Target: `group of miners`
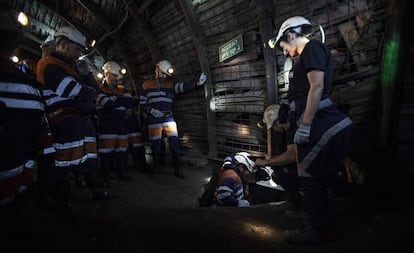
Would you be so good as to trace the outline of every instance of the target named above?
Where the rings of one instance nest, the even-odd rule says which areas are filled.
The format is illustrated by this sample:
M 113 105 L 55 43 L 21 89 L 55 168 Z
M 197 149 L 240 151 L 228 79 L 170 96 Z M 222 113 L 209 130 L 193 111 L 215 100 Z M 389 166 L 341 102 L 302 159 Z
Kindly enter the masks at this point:
M 103 67 L 105 77 L 99 85 L 87 63 L 78 60 L 86 48 L 86 38 L 78 30 L 66 25 L 55 32 L 53 43 L 43 44 L 42 49 L 51 49 L 34 65 L 24 64 L 17 67 L 4 56 L 20 32 L 7 17 L 2 18 L 1 29 L 7 31 L 1 41 L 0 118 L 0 152 L 4 158 L 0 159 L 0 206 L 11 202 L 28 187 L 38 163 L 38 176 L 41 196 L 62 208 L 71 208 L 71 177 L 82 176 L 95 201 L 112 197 L 108 190 L 110 169 L 116 168 L 120 180 L 128 180 L 128 152 L 132 153 L 135 161 L 142 170 L 149 169 L 146 165 L 142 130 L 137 115 L 139 109 L 146 118 L 148 139 L 151 143 L 154 167 L 149 171 L 153 173 L 164 163 L 162 140 L 166 136 L 170 145 L 175 177 L 184 177 L 180 167 L 180 149 L 177 127 L 172 111 L 174 97 L 178 94 L 192 90 L 206 82 L 207 77 L 203 72 L 196 83 L 174 82 L 169 78 L 173 71 L 171 63 L 166 60 L 159 61 L 155 67 L 155 78 L 144 82 L 139 96 L 121 83 L 120 65 L 114 61 L 106 62 Z M 295 61 L 291 71 L 289 94 L 289 104 L 269 112 L 271 119 L 266 119 L 269 128 L 285 132 L 287 136 L 286 152 L 274 158 L 253 160 L 247 152 L 240 152 L 226 158 L 221 168 L 216 190 L 216 205 L 247 207 L 251 204 L 244 197 L 243 174 L 257 167 L 286 164 L 294 164 L 303 196 L 304 226 L 298 229 L 286 231 L 286 241 L 296 243 L 316 243 L 322 241 L 327 231 L 327 207 L 326 193 L 328 184 L 337 171 L 338 165 L 349 147 L 352 122 L 346 115 L 337 109 L 329 98 L 333 77 L 332 59 L 328 48 L 320 41 L 311 38 L 311 23 L 304 17 L 296 16 L 288 19 L 282 24 L 276 36 L 268 41 L 271 48 L 277 47 Z
M 85 36 L 70 25 L 61 27 L 54 33 L 53 39 L 46 41 L 42 44 L 42 58 L 38 60 L 25 60 L 16 64 L 7 59 L 7 50 L 22 36 L 17 24 L 4 13 L 5 21 L 1 28 L 10 38 L 6 41 L 2 40 L 0 94 L 0 124 L 1 153 L 7 159 L 1 159 L 0 184 L 0 205 L 8 205 L 36 180 L 39 192 L 39 203 L 59 209 L 71 209 L 72 192 L 71 187 L 73 179 L 77 184 L 87 187 L 92 193 L 93 201 L 109 199 L 114 196 L 110 190 L 110 171 L 116 171 L 120 180 L 130 180 L 128 169 L 128 157 L 132 157 L 134 167 L 153 176 L 159 171 L 165 159 L 164 137 L 168 139 L 174 168 L 173 175 L 182 178 L 186 178 L 180 167 L 180 146 L 176 124 L 172 111 L 172 106 L 175 95 L 194 89 L 206 82 L 206 76 L 203 72 L 197 82 L 174 82 L 169 77 L 173 71 L 171 63 L 166 60 L 159 61 L 155 67 L 155 77 L 143 84 L 140 96 L 130 88 L 123 85 L 120 65 L 115 61 L 108 61 L 103 65 L 104 77 L 101 83 L 95 77 L 89 64 L 83 60 L 79 60 L 87 45 Z M 145 155 L 143 127 L 147 127 L 146 131 L 153 155 L 153 166 L 148 166 Z M 145 117 L 146 126 L 140 124 Z

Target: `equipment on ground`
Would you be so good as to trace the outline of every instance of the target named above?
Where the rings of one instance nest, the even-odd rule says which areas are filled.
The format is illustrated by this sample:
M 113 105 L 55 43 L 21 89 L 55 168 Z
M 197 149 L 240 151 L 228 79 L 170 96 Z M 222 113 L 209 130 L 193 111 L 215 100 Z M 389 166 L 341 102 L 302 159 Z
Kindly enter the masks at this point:
M 285 190 L 282 186 L 278 184 L 274 181 L 272 175 L 273 177 L 274 170 L 269 166 L 265 166 L 267 167 L 259 167 L 255 173 L 256 180 L 256 184 L 264 187 L 273 189 L 281 191 L 285 191 Z

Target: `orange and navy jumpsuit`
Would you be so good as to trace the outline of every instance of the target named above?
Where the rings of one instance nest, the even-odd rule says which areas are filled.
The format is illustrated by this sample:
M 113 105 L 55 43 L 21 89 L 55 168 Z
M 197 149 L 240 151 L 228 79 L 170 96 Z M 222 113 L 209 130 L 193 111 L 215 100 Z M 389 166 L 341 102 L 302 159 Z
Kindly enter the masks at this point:
M 154 156 L 160 155 L 162 153 L 161 144 L 163 130 L 166 133 L 173 156 L 173 157 L 178 157 L 180 153 L 180 147 L 176 122 L 172 113 L 172 109 L 175 96 L 178 94 L 187 92 L 196 88 L 198 84 L 194 83 L 174 82 L 168 79 L 163 81 L 154 79 L 143 82 L 142 89 L 142 93 L 140 97 L 140 104 L 144 112 L 148 112 L 147 117 L 148 137 L 151 142 L 151 148 Z M 155 117 L 150 113 L 151 109 L 156 109 L 164 113 L 165 116 L 159 118 Z
M 103 168 L 104 178 L 107 182 L 107 176 L 109 164 L 115 163 L 120 177 L 127 177 L 128 175 L 127 155 L 128 145 L 128 138 L 127 111 L 132 109 L 133 101 L 132 96 L 124 86 L 120 84 L 116 86 L 111 86 L 105 82 L 100 86 L 101 92 L 97 98 L 97 106 L 99 122 L 99 153 L 101 161 L 101 165 Z
M 236 164 L 234 157 L 230 156 L 225 158 L 219 174 L 216 191 L 215 199 L 217 206 L 239 206 L 240 202 L 244 201 L 245 195 L 242 179 L 239 175 L 240 171 Z
M 13 201 L 17 194 L 29 186 L 33 178 L 35 168 L 36 168 L 34 160 L 40 147 L 40 138 L 45 107 L 41 97 L 40 85 L 30 76 L 20 71 L 16 66 L 9 62 L 0 61 L 0 153 L 2 158 L 0 160 L 0 206 L 8 204 Z
M 95 175 L 97 171 L 97 159 L 96 128 L 91 115 L 95 108 L 95 102 L 97 91 L 86 83 L 86 81 L 79 75 L 72 62 L 68 59 L 54 51 L 51 55 L 43 58 L 38 62 L 36 79 L 44 86 L 43 93 L 50 121 L 50 126 L 53 138 L 53 146 L 56 151 L 55 158 L 54 169 L 51 173 L 51 177 L 54 181 L 54 186 L 56 189 L 56 200 L 59 202 L 70 202 L 70 177 L 74 170 L 80 171 L 84 176 L 89 187 L 95 187 L 97 183 Z

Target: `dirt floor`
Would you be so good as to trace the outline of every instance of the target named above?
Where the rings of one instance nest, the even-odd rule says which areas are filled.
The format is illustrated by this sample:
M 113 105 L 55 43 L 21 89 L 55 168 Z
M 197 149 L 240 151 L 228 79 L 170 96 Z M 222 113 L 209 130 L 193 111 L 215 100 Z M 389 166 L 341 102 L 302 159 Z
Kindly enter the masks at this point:
M 413 252 L 412 237 L 414 233 L 414 213 L 408 202 L 413 197 L 403 192 L 394 193 L 391 197 L 383 198 L 378 196 L 362 201 L 336 197 L 331 199 L 331 240 L 320 245 L 302 246 L 291 245 L 284 242 L 281 232 L 286 229 L 293 228 L 301 224 L 301 219 L 284 215 L 285 206 L 264 204 L 243 208 L 201 208 L 195 206 L 196 196 L 212 171 L 209 163 L 201 159 L 191 159 L 184 166 L 188 179 L 180 179 L 171 175 L 171 167 L 154 178 L 137 171 L 131 171 L 132 180 L 128 182 L 113 180 L 112 189 L 120 197 L 100 203 L 93 203 L 89 192 L 85 189 L 75 189 L 73 212 L 59 214 L 36 207 L 35 193 L 29 194 L 27 199 L 7 208 L 1 209 L 1 244 L 4 252 L 89 252 L 270 252 Z

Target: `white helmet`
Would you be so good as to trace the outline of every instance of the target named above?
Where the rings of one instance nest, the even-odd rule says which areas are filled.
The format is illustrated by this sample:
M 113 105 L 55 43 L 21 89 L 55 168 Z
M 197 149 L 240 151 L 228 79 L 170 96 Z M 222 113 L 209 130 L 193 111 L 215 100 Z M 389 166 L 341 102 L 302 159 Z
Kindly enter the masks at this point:
M 293 28 L 299 27 L 303 25 L 311 25 L 310 21 L 305 18 L 301 16 L 293 16 L 295 17 L 291 17 L 284 21 L 280 27 L 280 28 L 276 37 L 269 39 L 268 44 L 270 48 L 274 48 L 278 46 L 279 42 L 283 35 L 288 31 Z
M 171 64 L 168 60 L 162 60 L 160 61 L 156 64 L 164 74 L 171 75 L 174 71 L 174 70 Z
M 237 162 L 246 166 L 250 173 L 253 173 L 254 171 L 254 161 L 253 161 L 249 158 L 250 156 L 250 154 L 246 152 L 237 152 L 234 157 Z
M 86 37 L 79 32 L 79 31 L 74 28 L 70 26 L 64 26 L 60 28 L 54 33 L 54 36 L 55 40 L 60 37 L 64 37 L 77 44 L 83 47 L 86 47 Z
M 118 76 L 122 75 L 121 72 L 121 68 L 119 64 L 117 62 L 113 61 L 109 61 L 105 63 L 102 68 L 106 74 L 108 72 L 110 73 Z
M 267 129 L 273 128 L 272 127 L 274 123 L 278 118 L 279 114 L 280 105 L 276 104 L 271 104 L 273 105 L 268 106 L 265 111 L 263 115 L 263 122 L 267 125 Z

